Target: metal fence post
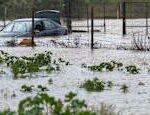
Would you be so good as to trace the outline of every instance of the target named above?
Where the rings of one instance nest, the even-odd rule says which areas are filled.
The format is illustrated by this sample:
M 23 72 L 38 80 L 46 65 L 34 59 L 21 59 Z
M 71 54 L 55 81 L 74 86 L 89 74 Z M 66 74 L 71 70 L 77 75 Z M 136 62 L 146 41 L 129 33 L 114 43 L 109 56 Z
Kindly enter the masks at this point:
M 94 49 L 94 7 L 92 5 L 91 10 L 91 49 Z
M 69 4 L 66 6 L 68 7 L 67 10 L 68 10 L 67 13 L 67 24 L 68 32 L 71 33 L 72 33 L 72 26 L 71 13 L 71 0 L 69 0 L 65 2 L 69 2 L 65 4 Z
M 146 16 L 145 14 L 146 18 L 146 35 L 148 35 L 148 3 L 145 3 L 146 9 Z
M 104 13 L 104 33 L 106 33 L 106 6 L 105 1 L 103 1 L 103 5 Z
M 6 25 L 6 19 L 7 11 L 7 7 L 5 5 L 4 10 L 4 28 Z
M 87 27 L 88 33 L 90 31 L 89 26 L 90 28 L 89 23 L 89 5 L 87 5 Z
M 34 21 L 35 23 L 34 18 L 34 9 L 32 9 L 32 46 L 33 48 L 35 44 L 34 43 L 34 33 L 35 35 L 34 28 Z
M 126 35 L 126 3 L 125 2 L 121 3 L 124 5 L 122 5 L 123 13 L 123 35 Z

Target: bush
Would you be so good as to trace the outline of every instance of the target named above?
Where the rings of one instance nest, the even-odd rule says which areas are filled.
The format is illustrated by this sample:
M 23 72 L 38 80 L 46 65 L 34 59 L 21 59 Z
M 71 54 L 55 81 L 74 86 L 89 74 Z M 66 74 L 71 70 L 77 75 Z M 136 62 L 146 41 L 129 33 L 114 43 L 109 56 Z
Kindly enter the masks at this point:
M 103 62 L 98 65 L 86 66 L 85 64 L 83 65 L 82 63 L 82 67 L 87 67 L 89 70 L 99 72 L 104 72 L 102 71 L 110 72 L 114 70 L 114 69 L 118 69 L 118 70 L 124 65 L 122 63 L 114 61 L 109 61 L 111 62 Z
M 129 65 L 131 66 L 127 66 L 125 67 L 127 72 L 131 74 L 139 74 L 140 73 L 140 69 L 133 65 Z

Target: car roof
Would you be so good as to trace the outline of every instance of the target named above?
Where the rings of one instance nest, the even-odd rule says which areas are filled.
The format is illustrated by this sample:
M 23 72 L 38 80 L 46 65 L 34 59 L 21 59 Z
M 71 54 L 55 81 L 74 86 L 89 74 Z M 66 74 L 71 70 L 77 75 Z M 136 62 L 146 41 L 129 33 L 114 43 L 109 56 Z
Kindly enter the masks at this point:
M 32 18 L 21 18 L 23 19 L 19 19 L 13 20 L 16 22 L 28 21 L 32 21 Z M 35 21 L 47 20 L 51 20 L 52 19 L 44 18 L 34 18 Z

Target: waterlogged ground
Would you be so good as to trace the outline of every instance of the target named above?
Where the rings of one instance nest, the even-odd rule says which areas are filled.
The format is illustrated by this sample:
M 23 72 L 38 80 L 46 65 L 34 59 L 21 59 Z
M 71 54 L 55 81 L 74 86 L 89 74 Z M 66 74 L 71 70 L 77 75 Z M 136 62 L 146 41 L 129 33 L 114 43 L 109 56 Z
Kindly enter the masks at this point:
M 52 51 L 55 59 L 61 57 L 67 61 L 68 61 L 73 65 L 67 66 L 63 66 L 61 72 L 55 72 L 47 76 L 49 77 L 42 77 L 46 75 L 44 73 L 40 73 L 41 77 L 35 78 L 29 79 L 31 78 L 13 80 L 11 72 L 5 66 L 0 66 L 0 70 L 4 70 L 7 74 L 0 74 L 0 110 L 10 108 L 15 111 L 20 100 L 21 100 L 28 96 L 32 96 L 36 94 L 36 91 L 29 93 L 22 93 L 20 90 L 22 85 L 42 85 L 48 87 L 49 90 L 48 93 L 53 96 L 63 99 L 65 94 L 71 91 L 76 92 L 80 99 L 85 99 L 89 106 L 94 107 L 100 108 L 101 103 L 105 103 L 109 105 L 113 105 L 116 107 L 116 111 L 120 111 L 124 115 L 131 115 L 129 114 L 138 115 L 149 115 L 150 111 L 150 98 L 149 96 L 150 82 L 149 78 L 150 72 L 147 71 L 150 70 L 150 52 L 142 52 L 126 50 L 115 50 L 118 49 L 131 49 L 132 47 L 133 34 L 138 34 L 137 37 L 148 38 L 140 34 L 145 32 L 145 28 L 138 29 L 134 29 L 129 31 L 129 35 L 122 37 L 121 32 L 123 31 L 119 28 L 122 28 L 122 20 L 106 20 L 106 26 L 107 34 L 103 34 L 103 28 L 94 28 L 97 30 L 101 29 L 101 32 L 95 32 L 94 35 L 95 47 L 100 48 L 108 48 L 106 49 L 96 49 L 92 51 L 89 49 L 90 45 L 90 33 L 75 33 L 71 35 L 65 36 L 54 37 L 44 38 L 36 38 L 35 41 L 37 45 L 34 49 L 27 47 L 4 47 L 4 41 L 8 41 L 5 39 L 0 39 L 0 49 L 12 55 L 19 56 L 31 56 L 36 53 L 47 51 Z M 112 61 L 110 60 L 114 60 L 122 62 L 125 66 L 128 65 L 135 65 L 141 69 L 140 74 L 133 75 L 126 73 L 116 71 L 110 72 L 106 72 L 98 73 L 92 72 L 84 68 L 81 68 L 81 64 L 85 63 L 90 65 L 93 64 L 98 64 L 102 62 Z M 83 89 L 79 88 L 80 84 L 86 79 L 91 79 L 96 77 L 105 81 L 111 81 L 116 85 L 111 88 L 99 93 L 97 92 L 88 92 Z M 137 19 L 136 22 L 132 20 L 128 20 L 128 24 L 137 25 L 145 25 L 144 19 Z M 125 84 L 129 87 L 129 91 L 126 95 L 120 89 L 123 84 Z M 85 20 L 78 22 L 72 22 L 76 25 L 81 24 L 79 25 L 87 24 Z M 95 20 L 95 24 L 101 25 L 104 21 Z M 49 86 L 48 81 L 51 77 L 53 80 L 53 84 Z M 142 82 L 146 85 L 138 86 L 139 82 Z M 6 38 L 10 40 L 13 38 Z M 14 94 L 16 95 L 14 98 Z
M 0 50 L 7 52 L 12 55 L 19 56 L 30 56 L 36 53 L 42 52 L 46 50 L 48 51 L 52 51 L 55 58 L 61 57 L 67 61 L 74 65 L 67 66 L 63 66 L 61 72 L 56 72 L 48 75 L 48 77 L 42 77 L 45 74 L 40 74 L 41 77 L 29 79 L 30 78 L 13 80 L 12 75 L 9 70 L 1 66 L 1 69 L 5 70 L 6 74 L 5 75 L 1 75 L 0 80 L 0 110 L 7 108 L 12 108 L 10 109 L 15 110 L 19 101 L 25 98 L 25 97 L 35 95 L 37 91 L 33 91 L 33 93 L 24 93 L 20 92 L 21 86 L 25 84 L 30 85 L 34 85 L 36 86 L 40 84 L 49 88 L 48 93 L 54 97 L 63 99 L 64 95 L 71 91 L 76 92 L 80 99 L 85 99 L 89 106 L 94 107 L 100 108 L 101 103 L 105 103 L 109 105 L 113 105 L 116 107 L 116 111 L 121 111 L 123 115 L 131 115 L 129 114 L 138 115 L 149 115 L 150 111 L 149 106 L 150 108 L 150 96 L 149 98 L 150 92 L 149 93 L 150 85 L 150 80 L 149 76 L 150 74 L 148 71 L 150 68 L 150 53 L 148 52 L 127 51 L 123 50 L 117 50 L 97 49 L 92 51 L 87 48 L 67 48 L 69 49 L 61 48 L 35 47 L 34 49 L 27 47 L 14 47 L 16 48 L 8 47 L 1 47 Z M 84 68 L 80 68 L 82 63 L 91 64 L 98 64 L 104 61 L 110 61 L 114 60 L 122 62 L 125 65 L 129 65 L 133 64 L 140 68 L 141 70 L 140 74 L 133 75 L 126 73 L 116 71 L 110 72 L 95 73 L 88 70 Z M 107 81 L 111 81 L 116 85 L 109 89 L 105 90 L 102 92 L 87 92 L 86 90 L 79 88 L 80 84 L 86 79 L 91 79 L 93 78 L 96 77 L 107 82 Z M 125 83 L 129 88 L 129 92 L 125 94 L 119 88 Z M 48 81 L 51 77 L 53 80 L 53 84 L 51 85 L 48 84 Z M 139 82 L 142 82 L 146 85 L 138 86 Z M 11 96 L 16 93 L 16 97 Z

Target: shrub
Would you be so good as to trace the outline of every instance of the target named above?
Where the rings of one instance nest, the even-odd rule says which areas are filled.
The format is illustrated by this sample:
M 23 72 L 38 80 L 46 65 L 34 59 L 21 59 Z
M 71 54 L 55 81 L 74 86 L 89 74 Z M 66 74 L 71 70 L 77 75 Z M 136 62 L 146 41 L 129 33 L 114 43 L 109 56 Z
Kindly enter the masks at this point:
M 87 67 L 89 70 L 98 72 L 107 71 L 105 72 L 113 71 L 116 67 L 118 69 L 123 66 L 123 64 L 119 62 L 113 61 L 109 61 L 111 62 L 102 62 L 102 63 L 98 65 L 86 66 L 85 64 L 81 66 L 83 67 Z
M 95 78 L 92 80 L 86 80 L 81 86 L 81 88 L 84 88 L 88 91 L 96 91 L 100 92 L 104 90 L 105 86 L 105 82 L 98 80 L 100 79 Z
M 120 90 L 124 93 L 128 93 L 129 92 L 128 88 L 130 88 L 125 84 L 121 86 Z
M 22 85 L 21 90 L 21 92 L 30 93 L 33 91 L 33 87 L 35 87 L 33 85 L 29 86 L 25 85 Z
M 21 115 L 29 115 L 27 114 L 34 115 L 43 115 L 43 113 L 53 115 L 97 115 L 94 112 L 87 110 L 87 104 L 86 106 L 84 99 L 83 101 L 75 98 L 76 96 L 76 94 L 71 92 L 70 93 L 66 95 L 66 106 L 64 106 L 63 102 L 59 99 L 57 100 L 53 97 L 50 96 L 45 93 L 38 94 L 38 95 L 32 98 L 29 97 L 23 100 L 19 103 L 18 114 Z
M 140 73 L 140 69 L 133 65 L 129 66 L 127 66 L 125 67 L 127 72 L 131 74 L 139 74 Z

